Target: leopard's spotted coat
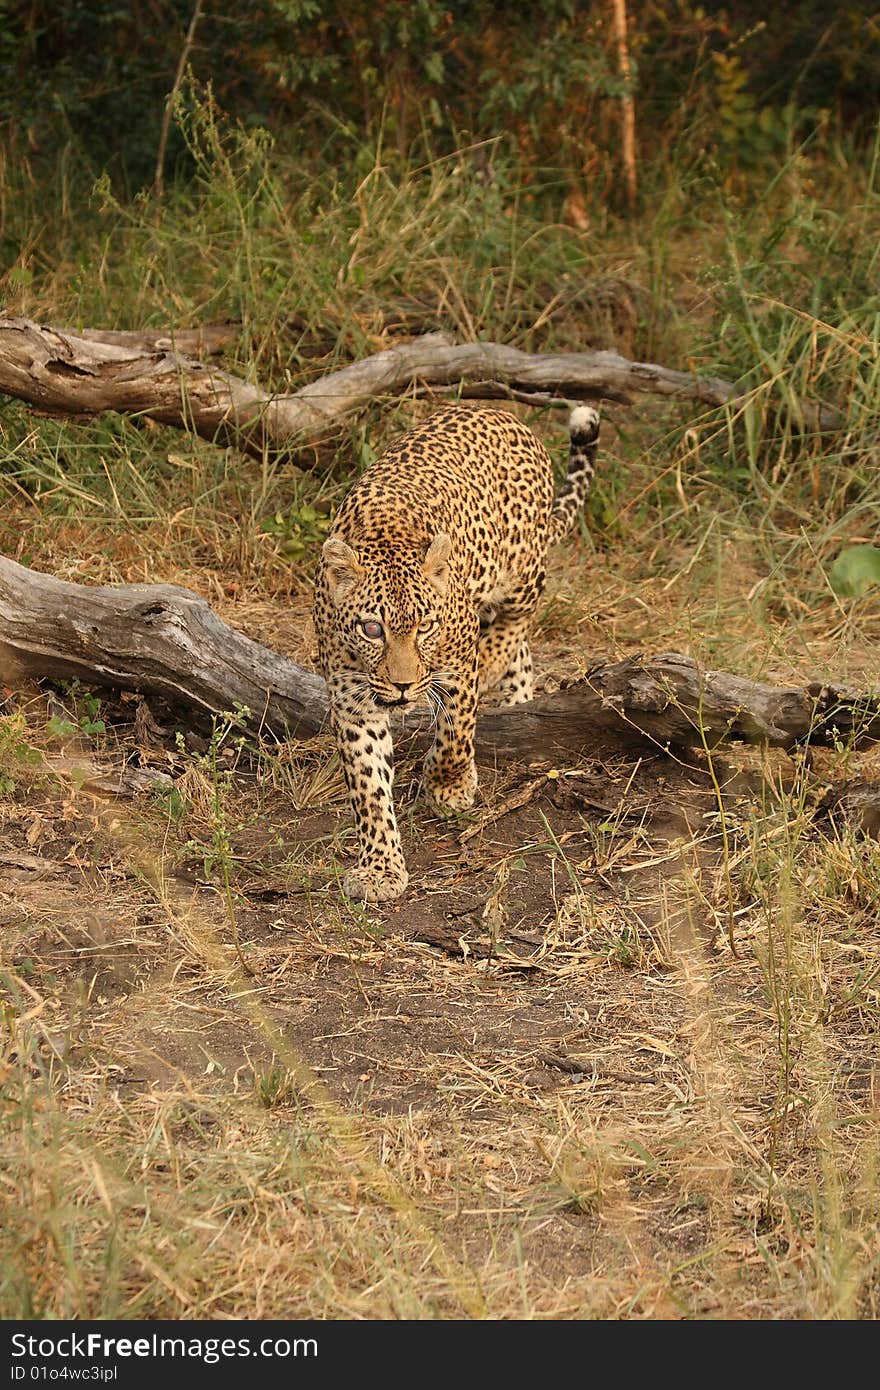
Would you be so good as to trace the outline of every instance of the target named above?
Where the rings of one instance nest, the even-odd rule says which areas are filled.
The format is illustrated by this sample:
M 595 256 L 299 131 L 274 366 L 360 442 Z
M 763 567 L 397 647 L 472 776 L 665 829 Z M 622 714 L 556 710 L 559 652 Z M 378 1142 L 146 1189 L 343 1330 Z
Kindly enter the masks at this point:
M 581 406 L 571 413 L 569 477 L 555 500 L 551 459 L 543 445 L 521 421 L 499 409 L 444 408 L 390 446 L 367 470 L 344 500 L 324 547 L 316 576 L 314 613 L 321 665 L 327 681 L 331 715 L 358 833 L 360 859 L 343 880 L 346 895 L 369 901 L 394 899 L 404 891 L 408 880 L 394 808 L 391 710 L 427 703 L 436 715 L 435 740 L 425 762 L 423 789 L 438 808 L 455 811 L 472 805 L 477 787 L 473 742 L 478 696 L 491 689 L 509 706 L 531 700 L 534 679 L 527 632 L 543 588 L 548 544 L 569 531 L 592 481 L 600 417 L 591 407 Z

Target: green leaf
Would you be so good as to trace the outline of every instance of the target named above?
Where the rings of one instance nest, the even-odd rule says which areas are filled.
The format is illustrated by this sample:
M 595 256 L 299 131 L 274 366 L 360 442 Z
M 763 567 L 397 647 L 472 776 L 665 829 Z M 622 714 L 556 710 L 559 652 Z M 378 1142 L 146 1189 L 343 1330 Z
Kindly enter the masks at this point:
M 51 736 L 59 738 L 67 738 L 77 732 L 77 727 L 69 720 L 53 714 L 48 721 L 47 726 L 47 731 Z
M 835 592 L 842 596 L 859 597 L 874 584 L 880 584 L 880 548 L 868 545 L 854 545 L 841 551 L 830 570 L 830 582 Z

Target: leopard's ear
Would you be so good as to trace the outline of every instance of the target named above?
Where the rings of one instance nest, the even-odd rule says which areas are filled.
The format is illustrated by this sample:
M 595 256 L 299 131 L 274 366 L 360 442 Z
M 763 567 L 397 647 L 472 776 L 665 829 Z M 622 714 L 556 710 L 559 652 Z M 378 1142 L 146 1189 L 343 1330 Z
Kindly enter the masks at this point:
M 358 578 L 364 571 L 356 553 L 348 544 L 338 537 L 331 537 L 325 541 L 322 550 L 322 555 L 332 601 L 338 604 L 356 583 Z
M 431 583 L 441 595 L 445 595 L 448 584 L 449 574 L 449 560 L 452 544 L 450 536 L 444 532 L 439 532 L 431 543 L 426 553 L 424 561 L 424 572 Z

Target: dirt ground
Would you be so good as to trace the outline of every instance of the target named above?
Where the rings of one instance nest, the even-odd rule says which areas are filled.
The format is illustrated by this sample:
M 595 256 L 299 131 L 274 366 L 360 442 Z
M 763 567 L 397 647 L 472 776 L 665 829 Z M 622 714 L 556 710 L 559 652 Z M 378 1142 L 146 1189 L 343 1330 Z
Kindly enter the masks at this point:
M 219 1294 L 211 1271 L 232 1230 L 241 1243 L 262 1202 L 275 1212 L 275 1236 L 260 1226 L 275 1265 L 298 1239 L 276 1215 L 285 1190 L 266 1177 L 250 1189 L 251 1212 L 229 1212 L 214 1254 L 172 1240 L 145 1257 L 136 1246 L 114 1279 L 119 1308 L 137 1316 L 811 1317 L 876 1313 L 875 1195 L 834 1227 L 834 1256 L 825 1223 L 830 1163 L 837 1197 L 863 1179 L 876 1121 L 880 1056 L 867 951 L 852 928 L 867 899 L 849 848 L 846 916 L 787 933 L 755 871 L 754 825 L 785 838 L 794 768 L 781 754 L 772 770 L 743 754 L 730 762 L 606 752 L 563 768 L 543 761 L 483 769 L 479 805 L 451 822 L 433 817 L 418 797 L 418 764 L 405 752 L 399 762 L 398 801 L 412 884 L 400 903 L 365 908 L 342 900 L 337 877 L 354 841 L 330 740 L 292 752 L 285 768 L 227 743 L 211 763 L 204 741 L 181 745 L 132 698 L 104 704 L 105 735 L 62 739 L 4 800 L 0 882 L 0 939 L 13 1009 L 36 1029 L 28 1073 L 103 1151 L 102 1173 L 76 1203 L 129 1212 L 130 1197 L 112 1183 L 139 1153 L 143 1178 L 173 1187 L 174 1201 L 213 1230 L 222 1201 L 179 1177 L 209 1151 L 235 1165 L 248 1123 L 269 1147 L 307 1119 L 335 1157 L 309 1160 L 334 1189 L 313 1229 L 354 1230 L 383 1210 L 418 1252 L 384 1234 L 381 1280 L 359 1247 L 327 1296 L 326 1231 L 320 1265 L 270 1291 L 260 1283 Z M 107 1301 L 102 1276 L 83 1273 L 75 1296 L 52 1241 L 38 1234 L 26 1264 L 33 1308 L 78 1315 Z M 833 1262 L 859 1258 L 875 1271 L 843 1287 Z M 25 1053 L 14 1027 L 4 1077 L 13 1079 Z M 805 811 L 797 834 L 832 853 Z M 100 1237 L 91 1226 L 80 1251 L 99 1263 Z M 52 714 L 34 695 L 26 707 L 36 724 Z M 29 1176 L 17 1198 L 34 1202 L 33 1151 Z M 844 946 L 829 966 L 824 937 Z

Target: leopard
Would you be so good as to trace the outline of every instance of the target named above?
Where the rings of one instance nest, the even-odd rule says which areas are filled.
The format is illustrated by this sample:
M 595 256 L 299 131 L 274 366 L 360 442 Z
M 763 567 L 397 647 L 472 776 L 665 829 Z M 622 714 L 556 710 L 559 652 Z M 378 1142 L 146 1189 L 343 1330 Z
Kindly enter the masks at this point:
M 394 803 L 393 719 L 416 707 L 427 708 L 433 719 L 433 741 L 423 764 L 421 789 L 434 810 L 448 817 L 473 806 L 478 788 L 475 736 L 478 703 L 490 693 L 499 706 L 515 706 L 533 699 L 534 671 L 528 635 L 544 589 L 548 548 L 572 531 L 594 476 L 600 421 L 596 408 L 580 404 L 570 412 L 568 474 L 557 494 L 549 451 L 526 424 L 503 408 L 450 405 L 437 410 L 392 443 L 366 469 L 341 502 L 322 549 L 314 580 L 314 621 L 320 667 L 326 682 L 329 711 L 357 836 L 358 858 L 342 877 L 342 892 L 350 899 L 371 903 L 395 901 L 407 890 L 408 874 Z

